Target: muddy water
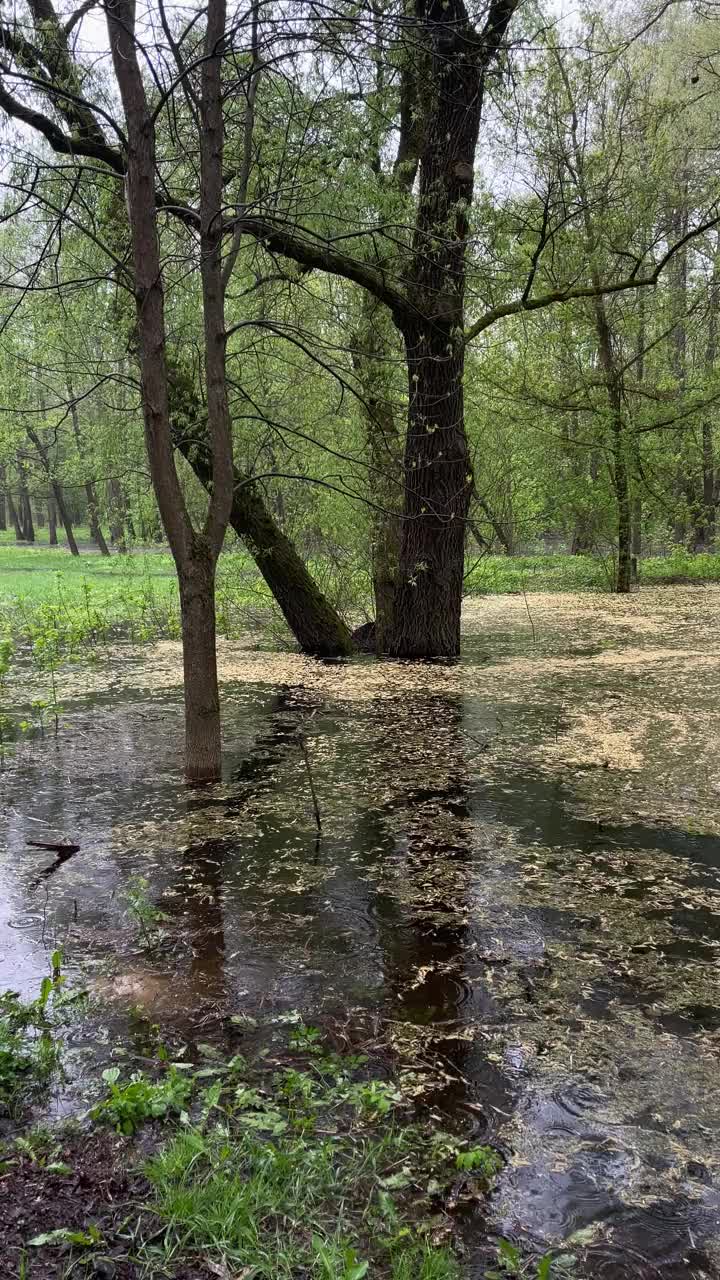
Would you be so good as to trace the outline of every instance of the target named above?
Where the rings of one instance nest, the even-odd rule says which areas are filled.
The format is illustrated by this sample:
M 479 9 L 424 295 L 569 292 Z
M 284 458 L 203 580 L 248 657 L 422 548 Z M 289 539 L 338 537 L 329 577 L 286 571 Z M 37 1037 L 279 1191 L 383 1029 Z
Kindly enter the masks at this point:
M 231 1014 L 299 1009 L 360 1042 L 371 1035 L 394 1053 L 408 1090 L 443 1123 L 497 1144 L 508 1160 L 490 1207 L 492 1230 L 577 1256 L 578 1274 L 593 1276 L 720 1276 L 720 1075 L 720 830 L 717 825 L 717 717 L 720 701 L 714 633 L 720 593 L 677 590 L 620 603 L 596 597 L 532 597 L 534 644 L 522 601 L 490 601 L 468 613 L 464 662 L 455 668 L 358 663 L 345 668 L 227 646 L 222 651 L 227 776 L 221 787 L 189 791 L 180 786 L 181 714 L 177 649 L 122 653 L 64 677 L 65 724 L 59 736 L 24 746 L 0 782 L 1 984 L 31 993 L 46 970 L 48 950 L 63 942 L 71 979 L 97 993 L 112 1015 L 69 1036 L 78 1066 L 119 1037 L 141 1052 L 153 1022 L 169 1037 L 222 1035 Z M 126 887 L 131 876 L 146 877 L 149 897 L 165 914 L 162 945 L 150 956 L 128 911 Z M 72 839 L 81 850 L 61 865 L 26 841 Z M 316 828 L 298 729 L 306 742 L 322 818 L 321 836 Z M 467 1275 L 483 1275 L 484 1249 L 470 1228 Z

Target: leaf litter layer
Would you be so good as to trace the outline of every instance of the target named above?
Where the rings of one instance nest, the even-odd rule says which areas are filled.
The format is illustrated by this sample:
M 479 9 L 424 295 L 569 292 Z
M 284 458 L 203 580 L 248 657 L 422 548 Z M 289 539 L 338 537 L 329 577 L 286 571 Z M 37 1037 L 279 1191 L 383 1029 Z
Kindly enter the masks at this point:
M 42 944 L 63 940 L 71 967 L 116 1009 L 114 1034 L 126 1034 L 129 1007 L 182 1033 L 188 1022 L 221 1028 L 227 1013 L 295 1007 L 353 1026 L 372 1013 L 409 1093 L 501 1146 L 508 1160 L 492 1208 L 498 1228 L 587 1257 L 593 1274 L 717 1275 L 717 1181 L 720 894 L 716 771 L 718 587 L 646 590 L 633 597 L 539 595 L 472 601 L 465 612 L 465 659 L 457 666 L 387 663 L 319 664 L 292 654 L 261 654 L 226 642 L 220 649 L 229 772 L 223 786 L 190 794 L 180 788 L 179 649 L 166 643 L 62 674 L 67 721 L 57 742 L 24 746 L 4 780 L 7 918 L 0 931 L 15 985 L 34 982 L 43 965 Z M 42 857 L 24 846 L 41 831 L 77 839 L 82 851 L 37 889 Z M 127 881 L 141 876 L 159 919 L 155 946 L 145 946 L 127 905 Z M 306 744 L 322 815 L 322 839 L 316 832 L 299 732 Z

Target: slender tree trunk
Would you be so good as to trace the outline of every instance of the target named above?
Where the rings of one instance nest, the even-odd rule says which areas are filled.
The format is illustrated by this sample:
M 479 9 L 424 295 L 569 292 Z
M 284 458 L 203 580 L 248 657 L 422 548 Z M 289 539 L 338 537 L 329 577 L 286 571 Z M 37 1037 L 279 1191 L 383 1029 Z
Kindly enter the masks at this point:
M 23 464 L 18 457 L 17 466 L 19 485 L 19 502 L 18 509 L 22 534 L 22 540 L 29 543 L 35 543 L 35 533 L 30 500 L 25 469 Z
M 197 532 L 190 519 L 174 459 L 170 417 L 163 278 L 155 197 L 156 164 L 154 123 L 146 95 L 135 42 L 135 10 L 133 0 L 109 0 L 106 9 L 110 48 L 125 116 L 128 144 L 127 196 L 132 244 L 133 278 L 140 349 L 145 437 L 149 466 L 160 513 L 177 569 L 181 604 L 185 714 L 185 774 L 191 782 L 213 782 L 221 776 L 221 734 L 216 656 L 215 569 L 227 526 L 233 498 L 233 466 L 225 371 L 225 326 L 221 252 L 223 197 L 223 128 L 221 71 L 226 17 L 224 0 L 208 0 L 199 107 L 201 262 L 208 425 L 211 448 L 212 491 L 203 528 Z
M 717 485 L 713 425 L 709 417 L 704 417 L 701 427 L 702 480 L 702 500 L 694 522 L 693 541 L 693 551 L 704 551 L 714 547 L 717 503 Z M 717 355 L 717 339 L 718 313 L 720 309 L 720 235 L 717 235 L 713 271 L 709 294 L 707 343 L 705 357 L 705 373 L 709 381 L 713 377 Z
M 216 648 L 215 595 L 215 564 L 205 545 L 198 543 L 194 554 L 185 561 L 178 571 L 181 613 L 184 685 L 186 774 L 189 780 L 197 782 L 213 781 L 218 778 L 220 770 L 221 738 Z
M 7 527 L 6 481 L 6 469 L 4 465 L 0 467 L 0 531 L 5 531 Z
M 58 546 L 57 529 L 57 510 L 54 495 L 51 490 L 48 494 L 47 502 L 48 508 L 48 526 L 49 546 Z
M 47 448 L 36 431 L 30 425 L 26 425 L 26 432 L 37 452 L 49 482 L 54 497 L 58 515 L 64 528 L 70 552 L 73 556 L 79 556 L 79 550 L 74 535 L 71 519 L 64 498 L 62 488 L 58 480 L 54 477 L 51 462 Z
M 616 359 L 605 297 L 599 292 L 593 303 L 595 324 L 598 340 L 598 353 L 605 384 L 610 412 L 611 459 L 610 469 L 617 507 L 617 538 L 618 550 L 615 587 L 616 593 L 625 594 L 631 591 L 633 576 L 632 543 L 632 514 L 630 484 L 627 463 L 624 424 L 622 371 Z M 578 138 L 578 121 L 570 82 L 562 63 L 558 62 L 559 72 L 565 86 L 572 111 L 570 130 L 574 175 L 582 201 L 586 243 L 591 265 L 591 279 L 596 289 L 600 282 L 600 273 L 597 259 L 598 243 L 594 218 L 585 180 L 584 153 Z
M 85 480 L 85 487 L 91 536 L 98 547 L 102 556 L 110 556 L 110 551 L 101 528 L 99 517 L 98 499 L 94 484 L 89 480 Z
M 513 537 L 512 528 L 505 525 L 496 517 L 488 501 L 478 493 L 477 488 L 473 486 L 473 499 L 488 521 L 499 544 L 509 556 L 513 554 Z M 472 521 L 468 520 L 468 526 L 473 528 Z

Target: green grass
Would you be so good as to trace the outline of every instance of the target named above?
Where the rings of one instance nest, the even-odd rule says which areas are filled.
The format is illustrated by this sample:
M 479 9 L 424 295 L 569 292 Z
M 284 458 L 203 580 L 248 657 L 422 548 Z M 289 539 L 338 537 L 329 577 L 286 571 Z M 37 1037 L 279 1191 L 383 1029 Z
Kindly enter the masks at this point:
M 49 547 L 49 533 L 47 525 L 43 527 L 35 525 L 35 532 L 36 543 L 30 545 Z M 88 526 L 74 526 L 73 531 L 78 543 L 88 543 L 92 541 L 90 530 Z M 10 527 L 4 530 L 0 530 L 0 547 L 7 545 L 17 547 L 14 530 Z M 58 524 L 58 546 L 52 549 L 54 553 L 61 554 L 67 550 L 67 544 L 62 526 Z M 18 549 L 24 549 L 24 544 Z
M 176 1263 L 178 1258 L 211 1258 L 233 1274 L 247 1270 L 257 1280 L 292 1280 L 301 1275 L 318 1280 L 359 1280 L 367 1274 L 392 1280 L 454 1280 L 458 1273 L 453 1252 L 434 1241 L 450 1225 L 442 1210 L 443 1198 L 457 1177 L 465 1144 L 452 1136 L 412 1121 L 408 1104 L 395 1083 L 368 1077 L 364 1056 L 344 1057 L 331 1051 L 320 1032 L 300 1022 L 290 1037 L 292 1063 L 268 1072 L 261 1059 L 252 1067 L 241 1057 L 224 1064 L 215 1060 L 195 1077 L 196 1104 L 186 1103 L 193 1119 L 175 1130 L 144 1170 L 153 1191 L 149 1206 L 165 1228 L 161 1243 L 153 1242 L 142 1251 L 149 1265 Z M 490 1185 L 486 1177 L 468 1174 L 481 1187 Z
M 166 551 L 104 557 L 91 553 L 72 558 L 66 550 L 0 545 L 0 606 L 3 626 L 24 643 L 32 639 L 33 630 L 53 625 L 69 640 L 86 645 L 116 638 L 126 638 L 136 642 L 179 635 L 179 607 L 177 581 L 172 556 Z M 218 575 L 218 626 L 221 634 L 234 636 L 247 627 L 247 607 L 268 608 L 272 601 L 249 556 L 239 552 L 228 552 L 221 559 Z
M 556 554 L 552 555 L 504 556 L 487 556 L 472 564 L 464 580 L 467 594 L 498 594 L 543 591 L 608 591 L 612 577 L 612 563 L 596 557 Z M 706 553 L 693 555 L 678 547 L 668 556 L 643 558 L 640 563 L 640 585 L 666 585 L 685 582 L 720 582 L 720 555 Z

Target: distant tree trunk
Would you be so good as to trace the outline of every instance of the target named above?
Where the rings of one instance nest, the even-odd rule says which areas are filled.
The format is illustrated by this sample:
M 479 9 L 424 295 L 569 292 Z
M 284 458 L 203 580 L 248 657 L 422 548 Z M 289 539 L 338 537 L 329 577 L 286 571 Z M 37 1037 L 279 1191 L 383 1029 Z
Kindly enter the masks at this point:
M 512 527 L 506 525 L 496 517 L 488 501 L 479 494 L 474 484 L 473 489 L 473 499 L 489 523 L 498 542 L 503 548 L 507 555 L 513 555 L 513 534 Z M 472 528 L 472 522 L 468 521 L 469 525 Z
M 89 524 L 92 538 L 103 556 L 109 556 L 110 552 L 103 534 L 99 519 L 99 507 L 97 495 L 94 483 L 87 477 L 84 483 L 87 504 Z M 85 452 L 76 401 L 70 380 L 68 377 L 67 386 L 74 437 L 78 453 L 82 461 L 85 462 Z
M 713 424 L 707 415 L 701 425 L 702 487 L 702 498 L 695 513 L 693 524 L 692 547 L 693 551 L 706 551 L 714 547 L 717 503 L 717 482 L 715 458 Z M 718 313 L 720 309 L 720 233 L 716 239 L 714 262 L 708 302 L 708 327 L 705 360 L 705 374 L 709 381 L 713 377 L 717 355 L 717 343 Z
M 18 511 L 13 500 L 12 494 L 8 491 L 7 496 L 8 513 L 15 532 L 16 543 L 23 541 L 23 531 Z
M 39 435 L 32 426 L 26 423 L 26 431 L 29 438 L 36 450 L 49 482 L 55 501 L 57 511 L 64 528 L 70 553 L 74 556 L 79 556 L 79 550 L 74 535 L 71 519 L 65 501 L 61 485 L 54 475 L 51 462 L 47 448 Z
M 48 506 L 48 516 L 49 546 L 58 546 L 57 529 L 57 509 L 54 495 L 51 490 L 48 494 L 47 504 Z
M 670 360 L 677 387 L 675 402 L 679 414 L 682 410 L 686 395 L 687 369 L 687 330 L 686 326 L 688 271 L 688 253 L 684 249 L 675 254 L 670 265 L 671 305 L 675 321 L 670 340 Z M 696 504 L 695 484 L 690 473 L 686 445 L 686 431 L 682 426 L 676 434 L 677 465 L 675 475 L 675 496 L 678 507 L 673 529 L 674 541 L 679 545 L 686 545 L 694 540 L 691 528 L 694 519 Z M 674 230 L 678 239 L 687 232 L 688 222 L 687 179 L 684 185 L 685 200 L 673 211 Z
M 626 453 L 623 401 L 623 374 L 615 355 L 612 332 L 604 295 L 599 291 L 593 302 L 595 325 L 598 341 L 598 353 L 610 410 L 611 455 L 610 470 L 617 507 L 617 564 L 614 588 L 617 594 L 630 593 L 633 579 L 631 495 Z M 574 108 L 572 88 L 563 64 L 558 61 L 558 70 L 565 86 L 572 111 L 570 130 L 574 175 L 582 201 L 586 244 L 591 265 L 592 284 L 599 289 L 600 277 L 597 261 L 598 242 L 592 208 L 586 185 L 584 152 L 578 137 L 578 118 Z
M 18 511 L 22 533 L 22 540 L 29 543 L 35 543 L 35 532 L 24 464 L 18 457 L 17 464 L 19 491 L 19 498 Z
M 108 519 L 112 543 L 117 546 L 118 552 L 123 553 L 127 552 L 126 526 L 127 506 L 121 484 L 115 476 L 108 480 Z
M 6 492 L 5 486 L 6 484 L 6 469 L 3 464 L 0 468 L 0 531 L 5 531 L 7 528 L 7 515 Z

